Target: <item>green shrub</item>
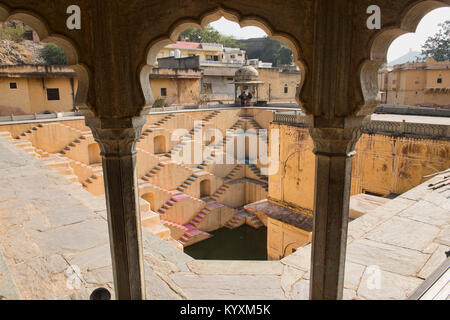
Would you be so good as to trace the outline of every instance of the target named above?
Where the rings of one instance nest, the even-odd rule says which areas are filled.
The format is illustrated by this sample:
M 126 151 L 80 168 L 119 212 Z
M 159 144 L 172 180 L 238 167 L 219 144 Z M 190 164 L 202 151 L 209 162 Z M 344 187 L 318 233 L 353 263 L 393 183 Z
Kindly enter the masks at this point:
M 152 108 L 163 108 L 168 106 L 168 104 L 166 100 L 161 98 L 157 99 L 156 99 L 152 106 Z
M 67 60 L 66 56 L 64 52 L 61 48 L 54 44 L 46 44 L 44 48 L 42 49 L 40 53 L 41 57 L 45 60 L 46 64 L 51 65 L 66 65 L 67 61 Z

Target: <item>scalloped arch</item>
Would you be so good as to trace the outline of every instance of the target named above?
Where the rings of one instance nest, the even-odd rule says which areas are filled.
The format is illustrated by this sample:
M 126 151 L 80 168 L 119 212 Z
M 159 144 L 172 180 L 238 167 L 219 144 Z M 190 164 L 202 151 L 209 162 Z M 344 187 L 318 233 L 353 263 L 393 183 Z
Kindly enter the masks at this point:
M 77 74 L 78 83 L 78 87 L 75 99 L 75 104 L 81 107 L 82 111 L 88 109 L 87 99 L 89 84 L 89 69 L 83 64 L 79 63 L 79 57 L 77 48 L 73 41 L 62 35 L 51 33 L 48 25 L 43 18 L 33 12 L 29 11 L 16 10 L 12 11 L 7 7 L 1 4 L 0 5 L 0 21 L 19 20 L 31 27 L 38 35 L 41 41 L 47 43 L 53 43 L 59 46 L 66 54 L 68 66 L 74 70 Z
M 297 90 L 296 97 L 297 101 L 301 106 L 300 95 L 307 73 L 306 65 L 301 58 L 302 53 L 301 46 L 295 38 L 288 34 L 275 30 L 268 21 L 257 16 L 241 16 L 238 12 L 220 7 L 212 11 L 209 11 L 199 16 L 199 19 L 189 18 L 181 19 L 173 24 L 169 29 L 166 35 L 162 36 L 151 41 L 147 48 L 145 61 L 142 65 L 140 73 L 140 77 L 141 85 L 147 106 L 152 104 L 155 100 L 153 96 L 150 81 L 148 81 L 152 69 L 156 64 L 157 55 L 161 49 L 168 45 L 175 43 L 182 32 L 189 28 L 203 28 L 212 22 L 216 21 L 223 17 L 230 21 L 238 23 L 241 27 L 254 26 L 261 28 L 271 39 L 281 41 L 288 45 L 293 52 L 294 62 L 299 66 L 302 75 L 300 84 Z
M 378 97 L 378 71 L 382 64 L 386 63 L 388 50 L 394 40 L 404 34 L 416 31 L 418 25 L 425 15 L 437 8 L 450 6 L 450 1 L 421 0 L 414 3 L 407 7 L 401 15 L 401 18 L 395 26 L 390 26 L 381 30 L 374 35 L 370 43 L 370 59 L 364 61 L 360 67 L 360 77 L 362 93 L 366 104 L 359 110 L 359 115 L 368 115 L 372 113 L 374 108 L 379 104 Z

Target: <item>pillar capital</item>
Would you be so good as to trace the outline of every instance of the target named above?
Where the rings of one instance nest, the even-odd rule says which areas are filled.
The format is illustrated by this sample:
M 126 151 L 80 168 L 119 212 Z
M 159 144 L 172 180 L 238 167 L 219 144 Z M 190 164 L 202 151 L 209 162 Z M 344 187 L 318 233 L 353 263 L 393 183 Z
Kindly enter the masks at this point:
M 146 121 L 146 116 L 139 116 L 139 117 L 116 119 L 86 118 L 86 124 L 91 128 L 94 138 L 100 145 L 102 156 L 109 158 L 120 157 L 134 155 L 136 151 L 136 142 L 141 137 L 142 129 Z
M 327 119 L 315 118 L 313 126 L 310 129 L 310 133 L 315 145 L 314 153 L 317 155 L 342 156 L 351 156 L 354 152 L 356 144 L 361 135 L 361 127 L 371 119 L 367 117 L 359 117 L 357 118 L 334 119 L 331 121 Z

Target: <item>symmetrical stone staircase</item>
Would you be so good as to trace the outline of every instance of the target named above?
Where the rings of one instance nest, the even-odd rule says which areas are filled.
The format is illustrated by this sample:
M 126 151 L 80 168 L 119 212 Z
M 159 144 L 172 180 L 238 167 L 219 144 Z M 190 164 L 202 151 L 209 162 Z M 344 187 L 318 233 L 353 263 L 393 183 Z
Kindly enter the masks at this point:
M 145 183 L 149 182 L 152 178 L 158 174 L 161 170 L 163 168 L 168 164 L 166 163 L 161 162 L 147 173 L 141 178 L 144 182 Z
M 164 214 L 170 209 L 174 206 L 175 206 L 178 201 L 180 200 L 179 197 L 180 196 L 174 196 L 170 199 L 163 205 L 158 209 L 158 213 L 162 215 Z
M 221 187 L 217 189 L 217 190 L 210 198 L 213 202 L 217 202 L 220 197 L 230 188 L 230 185 L 224 183 Z
M 214 208 L 212 205 L 208 205 L 200 211 L 190 222 L 189 224 L 185 225 L 185 227 L 192 228 L 197 228 L 203 220 L 203 219 L 207 217 Z
M 71 166 L 70 167 L 70 162 L 68 159 L 59 157 L 57 156 L 49 156 L 51 157 L 46 157 L 41 159 L 41 161 L 49 167 L 55 170 L 65 177 L 71 181 L 75 183 L 79 183 L 78 178 L 78 177 L 74 172 Z
M 179 240 L 189 229 L 186 227 L 182 225 L 175 223 L 174 222 L 161 219 L 161 223 L 163 224 L 171 230 L 171 235 L 175 240 Z
M 28 130 L 24 132 L 17 137 L 15 138 L 17 139 L 28 138 L 26 137 L 34 132 L 32 131 L 36 131 L 44 127 L 42 126 L 44 125 L 38 124 L 40 125 L 35 126 Z
M 247 224 L 256 229 L 258 229 L 264 226 L 264 225 L 261 221 L 257 216 L 253 214 L 247 213 L 246 222 Z
M 260 130 L 263 129 L 254 119 L 253 117 L 242 117 L 240 118 L 244 121 L 247 121 L 250 125 L 251 128 L 256 130 Z
M 168 115 L 152 125 L 156 126 L 161 126 L 176 116 L 174 114 L 170 114 Z
M 231 181 L 235 178 L 236 174 L 244 167 L 241 165 L 237 165 L 224 179 L 225 182 Z
M 9 141 L 14 145 L 22 149 L 31 155 L 39 159 L 41 158 L 41 154 L 38 151 L 32 144 L 32 143 L 26 140 L 19 139 L 15 139 L 11 136 L 10 132 L 0 132 L 0 136 Z
M 268 182 L 268 177 L 262 174 L 260 169 L 254 164 L 250 164 L 252 165 L 249 165 L 250 170 L 260 179 L 263 181 Z
M 153 133 L 153 131 L 147 127 L 148 128 L 144 129 L 140 137 L 137 141 L 138 143 L 145 139 L 148 136 L 152 133 Z
M 197 179 L 198 181 L 199 176 L 193 170 L 193 174 L 186 179 L 177 189 L 177 190 L 181 192 L 185 192 Z
M 178 241 L 185 247 L 189 246 L 196 243 L 207 239 L 212 237 L 212 235 L 208 233 L 195 228 L 192 229 L 187 231 Z
M 236 214 L 225 226 L 225 228 L 232 229 L 238 228 L 246 223 L 246 214 L 245 212 L 241 213 L 243 212 Z
M 72 142 L 68 145 L 62 150 L 58 153 L 60 154 L 64 156 L 65 156 L 70 152 L 72 151 L 81 144 L 82 140 L 86 140 L 86 137 L 84 136 L 80 136 L 80 137 Z

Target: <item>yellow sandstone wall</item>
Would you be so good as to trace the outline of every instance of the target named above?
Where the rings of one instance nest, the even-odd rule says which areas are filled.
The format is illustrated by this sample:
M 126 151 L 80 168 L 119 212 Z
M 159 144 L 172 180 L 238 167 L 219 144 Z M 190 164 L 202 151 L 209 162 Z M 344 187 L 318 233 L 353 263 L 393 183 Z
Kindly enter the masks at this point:
M 169 106 L 172 105 L 195 105 L 199 103 L 200 95 L 200 79 L 188 79 L 184 78 L 180 79 L 162 78 L 154 78 L 150 81 L 154 98 L 158 99 L 162 98 L 166 100 Z M 167 92 L 167 96 L 161 96 L 161 88 L 166 88 Z
M 312 233 L 303 230 L 272 218 L 268 217 L 267 221 L 268 235 L 267 246 L 268 260 L 278 260 L 294 252 L 298 248 L 312 241 Z
M 425 176 L 445 170 L 450 167 L 450 141 L 425 139 L 412 137 L 401 137 L 379 134 L 363 134 L 356 146 L 356 155 L 353 160 L 352 179 L 352 195 L 368 192 L 383 196 L 390 194 L 401 194 L 428 180 Z M 312 151 L 314 147 L 312 140 L 306 128 L 284 125 L 272 124 L 271 129 L 280 129 L 280 167 L 277 173 L 271 176 L 269 180 L 269 197 L 284 204 L 307 214 L 312 214 L 314 194 L 315 164 L 315 159 Z
M 262 100 L 267 101 L 285 103 L 295 103 L 296 88 L 301 83 L 301 77 L 300 73 L 296 73 L 280 72 L 278 68 L 265 69 L 258 69 L 259 75 L 259 80 L 265 83 L 259 86 L 258 100 Z M 289 92 L 285 93 L 285 87 L 287 84 L 288 91 Z
M 73 95 L 77 89 L 77 79 L 73 79 L 74 83 L 73 91 L 70 78 L 0 78 L 0 106 L 18 108 L 22 109 L 26 114 L 32 114 L 47 111 L 56 111 L 60 112 L 65 111 L 69 111 L 73 109 Z M 54 101 L 49 101 L 47 98 L 46 88 L 59 88 L 60 100 Z M 17 89 L 10 89 L 10 82 L 17 82 Z

